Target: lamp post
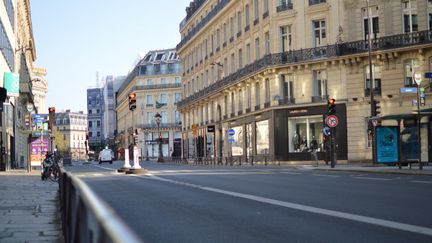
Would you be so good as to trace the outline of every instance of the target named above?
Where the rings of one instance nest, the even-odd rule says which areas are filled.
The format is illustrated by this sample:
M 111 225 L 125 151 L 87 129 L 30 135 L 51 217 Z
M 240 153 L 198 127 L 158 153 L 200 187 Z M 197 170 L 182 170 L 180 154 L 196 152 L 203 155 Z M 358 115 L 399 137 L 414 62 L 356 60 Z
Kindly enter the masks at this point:
M 159 135 L 159 139 L 158 141 L 159 145 L 158 152 L 158 158 L 157 162 L 164 162 L 164 161 L 162 153 L 162 136 L 160 130 L 160 124 L 162 116 L 157 112 L 154 117 L 155 121 L 157 125 Z

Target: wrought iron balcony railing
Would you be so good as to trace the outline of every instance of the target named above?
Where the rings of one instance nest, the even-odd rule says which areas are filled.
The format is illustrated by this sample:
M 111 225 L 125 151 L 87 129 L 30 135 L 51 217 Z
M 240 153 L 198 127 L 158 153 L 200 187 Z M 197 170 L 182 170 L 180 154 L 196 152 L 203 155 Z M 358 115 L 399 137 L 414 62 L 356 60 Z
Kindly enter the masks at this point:
M 344 43 L 291 51 L 266 55 L 262 58 L 252 63 L 247 65 L 233 73 L 213 83 L 207 87 L 183 99 L 178 103 L 178 107 L 182 108 L 191 103 L 201 98 L 220 91 L 227 87 L 237 83 L 248 76 L 261 72 L 268 68 L 276 66 L 299 63 L 316 60 L 324 60 L 330 58 L 355 54 L 368 53 L 367 41 L 362 40 L 360 41 L 348 42 Z M 397 35 L 381 37 L 373 40 L 372 45 L 372 51 L 392 49 L 398 48 L 432 43 L 432 30 L 401 34 Z
M 162 84 L 144 85 L 138 85 L 133 88 L 133 90 L 144 90 L 159 89 L 176 88 L 182 87 L 180 83 L 169 83 L 167 84 Z
M 286 98 L 282 98 L 278 100 L 279 104 L 280 105 L 284 105 L 295 104 L 295 98 L 291 97 L 284 97 Z
M 311 102 L 314 103 L 326 101 L 330 98 L 329 97 L 328 95 L 323 95 L 319 96 L 311 96 Z
M 176 123 L 161 123 L 159 126 L 159 128 L 181 128 L 181 124 L 178 122 Z M 153 123 L 149 124 L 139 124 L 136 126 L 137 128 L 146 129 L 156 129 L 158 128 L 157 124 Z
M 290 10 L 294 9 L 293 8 L 293 4 L 291 2 L 285 3 L 285 2 L 280 5 L 276 7 L 276 11 L 279 12 Z
M 231 0 L 221 0 L 201 21 L 184 37 L 176 47 L 178 51 L 181 48 L 196 35 L 199 31 L 217 15 L 230 1 Z M 186 21 L 184 20 L 182 21 L 180 25 L 180 29 L 184 27 L 189 19 L 187 15 Z

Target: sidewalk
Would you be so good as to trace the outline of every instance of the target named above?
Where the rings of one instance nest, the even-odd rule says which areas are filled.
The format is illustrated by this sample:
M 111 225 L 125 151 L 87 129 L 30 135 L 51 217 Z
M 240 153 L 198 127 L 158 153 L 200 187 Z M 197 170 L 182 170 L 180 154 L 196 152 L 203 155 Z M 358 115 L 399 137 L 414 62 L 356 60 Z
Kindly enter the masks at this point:
M 414 164 L 410 170 L 408 166 L 401 167 L 403 168 L 401 169 L 397 166 L 378 165 L 364 164 L 346 164 L 336 165 L 335 168 L 330 168 L 332 167 L 325 165 L 321 164 L 317 167 L 309 165 L 303 166 L 303 169 L 319 170 L 336 171 L 364 172 L 372 173 L 391 174 L 419 175 L 432 176 L 432 164 L 427 165 L 429 166 L 423 165 L 423 170 L 419 170 L 418 164 Z
M 64 242 L 62 236 L 59 205 L 58 183 L 50 181 L 41 181 L 40 172 L 36 171 L 28 173 L 24 170 L 12 170 L 14 171 L 0 172 L 0 242 Z

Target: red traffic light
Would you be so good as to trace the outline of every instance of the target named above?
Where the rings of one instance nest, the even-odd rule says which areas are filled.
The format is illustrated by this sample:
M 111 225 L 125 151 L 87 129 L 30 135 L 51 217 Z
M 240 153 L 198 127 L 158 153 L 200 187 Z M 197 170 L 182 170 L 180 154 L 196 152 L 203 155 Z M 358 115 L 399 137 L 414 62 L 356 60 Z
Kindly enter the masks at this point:
M 130 93 L 129 95 L 129 99 L 136 99 L 136 93 Z
M 49 107 L 48 109 L 49 113 L 55 113 L 55 107 Z

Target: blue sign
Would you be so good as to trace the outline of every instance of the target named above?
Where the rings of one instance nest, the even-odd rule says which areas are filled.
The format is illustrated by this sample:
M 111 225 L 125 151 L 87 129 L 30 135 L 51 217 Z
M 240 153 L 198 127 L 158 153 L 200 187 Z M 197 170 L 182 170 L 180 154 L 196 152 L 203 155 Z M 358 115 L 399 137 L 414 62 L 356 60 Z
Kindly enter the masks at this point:
M 398 146 L 399 142 L 398 131 L 398 127 L 389 127 L 381 126 L 376 128 L 376 133 L 377 163 L 394 163 L 398 162 L 399 153 Z
M 235 142 L 234 138 L 232 137 L 231 136 L 228 140 L 229 143 L 231 144 Z
M 432 78 L 432 72 L 426 72 L 425 74 L 425 78 Z
M 231 129 L 228 130 L 228 135 L 230 136 L 234 136 L 235 134 L 235 130 L 231 128 Z
M 400 89 L 400 93 L 417 93 L 417 88 L 415 87 L 401 87 Z
M 324 127 L 323 129 L 323 133 L 325 136 L 329 136 L 331 133 L 331 131 L 329 127 Z

